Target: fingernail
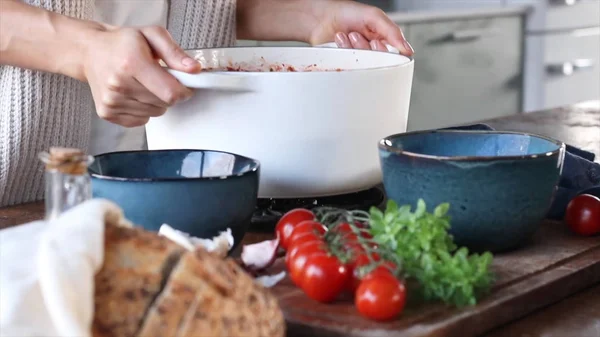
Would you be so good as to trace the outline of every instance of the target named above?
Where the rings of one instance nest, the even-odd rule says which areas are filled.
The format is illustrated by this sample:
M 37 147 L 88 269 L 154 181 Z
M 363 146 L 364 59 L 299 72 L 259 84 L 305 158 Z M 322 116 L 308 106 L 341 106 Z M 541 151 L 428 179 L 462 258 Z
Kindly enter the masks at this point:
M 407 40 L 404 40 L 403 43 L 404 47 L 412 54 L 414 53 L 414 50 L 410 44 Z
M 403 40 L 406 40 L 404 33 L 401 29 L 400 31 L 400 34 Z
M 350 39 L 354 42 L 358 42 L 359 40 L 358 41 L 359 36 L 358 38 L 358 33 L 354 32 L 353 32 L 349 34 Z
M 335 36 L 335 41 L 338 47 L 344 47 L 344 44 L 343 33 L 337 33 Z
M 369 44 L 372 50 L 379 50 L 377 42 L 377 40 L 373 40 L 369 42 Z
M 187 57 L 182 60 L 182 64 L 187 67 L 193 66 L 194 65 L 198 63 L 197 61 L 189 57 Z

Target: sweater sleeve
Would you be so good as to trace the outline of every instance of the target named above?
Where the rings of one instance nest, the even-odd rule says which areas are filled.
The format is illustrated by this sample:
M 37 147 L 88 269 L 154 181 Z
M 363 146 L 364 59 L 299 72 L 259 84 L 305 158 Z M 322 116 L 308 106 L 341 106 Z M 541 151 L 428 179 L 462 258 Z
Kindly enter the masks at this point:
M 90 118 L 93 105 L 92 97 L 87 84 L 62 75 L 24 69 L 0 64 L 0 207 L 43 199 L 44 192 L 44 169 L 37 157 L 38 153 L 46 150 L 51 146 L 74 147 L 84 149 L 88 147 L 90 132 Z M 62 14 L 82 19 L 91 19 L 93 14 L 93 0 L 73 1 L 41 1 L 27 0 L 28 3 Z
M 234 45 L 236 41 L 236 27 L 235 23 L 236 15 L 236 0 L 171 0 L 170 4 L 168 20 L 168 30 L 177 42 L 185 49 L 194 49 L 218 47 L 226 47 Z

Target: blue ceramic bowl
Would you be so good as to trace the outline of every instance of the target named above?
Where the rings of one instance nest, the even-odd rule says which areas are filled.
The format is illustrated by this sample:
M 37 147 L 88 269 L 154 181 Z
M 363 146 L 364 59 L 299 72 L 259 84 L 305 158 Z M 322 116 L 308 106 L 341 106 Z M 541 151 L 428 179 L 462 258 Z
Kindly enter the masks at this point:
M 165 223 L 174 228 L 202 238 L 210 238 L 230 227 L 236 244 L 240 242 L 247 229 L 256 206 L 259 181 L 259 161 L 229 153 L 201 150 L 157 150 L 149 151 L 115 152 L 96 156 L 89 170 L 92 181 L 93 197 L 109 199 L 117 203 L 124 211 L 125 215 L 130 221 L 147 229 L 156 231 Z
M 451 231 L 456 243 L 477 251 L 488 250 L 496 252 L 515 248 L 528 240 L 539 226 L 551 204 L 561 171 L 565 150 L 563 143 L 540 136 L 513 132 L 440 130 L 412 132 L 390 136 L 380 141 L 379 146 L 384 185 L 388 198 L 400 204 L 409 204 L 414 206 L 419 198 L 424 199 L 430 211 L 440 203 L 450 202 Z

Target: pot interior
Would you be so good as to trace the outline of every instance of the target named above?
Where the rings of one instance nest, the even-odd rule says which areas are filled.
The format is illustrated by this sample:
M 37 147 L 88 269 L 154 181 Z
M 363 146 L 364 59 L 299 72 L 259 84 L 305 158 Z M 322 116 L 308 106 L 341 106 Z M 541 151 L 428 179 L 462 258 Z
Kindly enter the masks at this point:
M 233 47 L 231 48 L 221 48 L 194 50 L 187 51 L 191 56 L 200 62 L 205 70 L 214 71 L 232 71 L 266 73 L 296 72 L 350 71 L 405 66 L 413 62 L 410 58 L 393 53 L 365 50 L 333 48 L 299 47 Z

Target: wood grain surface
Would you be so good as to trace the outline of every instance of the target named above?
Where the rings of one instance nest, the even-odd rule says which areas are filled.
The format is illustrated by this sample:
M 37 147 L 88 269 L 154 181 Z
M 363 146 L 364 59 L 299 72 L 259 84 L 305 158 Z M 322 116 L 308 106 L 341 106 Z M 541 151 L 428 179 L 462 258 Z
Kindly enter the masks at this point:
M 531 243 L 513 252 L 496 255 L 493 265 L 496 281 L 492 292 L 476 306 L 461 309 L 457 309 L 437 304 L 428 304 L 406 310 L 400 318 L 394 322 L 382 324 L 362 318 L 355 309 L 350 299 L 343 299 L 331 304 L 321 304 L 309 299 L 287 279 L 273 289 L 280 301 L 288 322 L 294 327 L 293 336 L 306 336 L 314 334 L 320 336 L 392 336 L 396 337 L 437 336 L 477 336 L 496 327 L 524 316 L 535 310 L 557 301 L 575 292 L 600 282 L 600 241 L 597 237 L 587 238 L 576 237 L 569 232 L 562 223 L 548 221 L 543 223 Z M 282 269 L 282 260 L 277 267 Z

